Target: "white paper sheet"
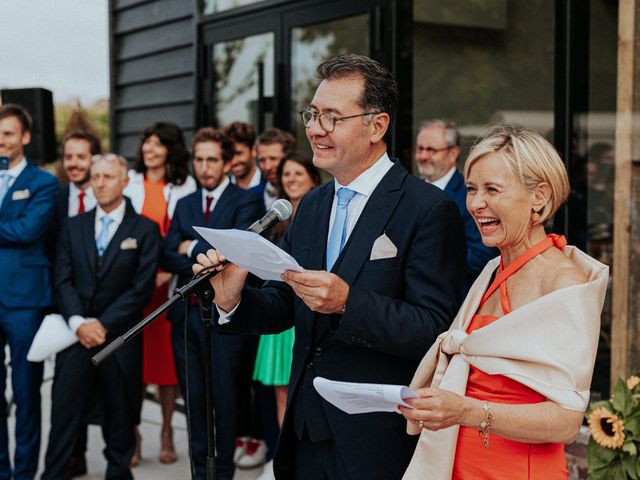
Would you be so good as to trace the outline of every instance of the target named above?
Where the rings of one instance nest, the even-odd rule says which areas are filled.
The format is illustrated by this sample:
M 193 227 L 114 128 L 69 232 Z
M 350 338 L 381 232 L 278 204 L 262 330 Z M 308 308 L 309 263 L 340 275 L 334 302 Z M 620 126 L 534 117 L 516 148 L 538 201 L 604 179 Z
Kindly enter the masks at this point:
M 401 405 L 412 408 L 405 400 L 418 397 L 409 387 L 398 385 L 377 384 L 334 381 L 321 377 L 316 377 L 313 382 L 315 388 L 322 397 L 333 405 L 347 413 L 352 414 L 376 412 L 397 412 L 397 406 Z
M 57 314 L 48 314 L 43 320 L 39 329 L 36 333 L 33 340 L 26 359 L 33 362 L 43 361 L 48 357 L 63 350 L 78 341 L 78 337 L 73 333 L 61 315 Z
M 281 280 L 281 274 L 287 270 L 302 271 L 302 268 L 293 257 L 264 238 L 255 233 L 236 229 L 221 230 L 194 226 L 193 228 L 211 245 L 231 262 L 245 269 L 264 280 Z

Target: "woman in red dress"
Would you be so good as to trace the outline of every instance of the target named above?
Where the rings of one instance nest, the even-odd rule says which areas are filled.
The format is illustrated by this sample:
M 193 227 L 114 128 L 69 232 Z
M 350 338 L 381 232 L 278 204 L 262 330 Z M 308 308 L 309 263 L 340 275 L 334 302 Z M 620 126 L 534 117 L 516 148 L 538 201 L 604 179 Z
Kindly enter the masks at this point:
M 175 206 L 178 200 L 196 190 L 195 180 L 188 174 L 189 154 L 185 144 L 182 132 L 177 125 L 167 122 L 157 122 L 144 131 L 134 167 L 129 173 L 129 184 L 125 193 L 131 200 L 135 210 L 158 224 L 163 237 L 167 234 Z M 178 389 L 172 345 L 170 337 L 171 326 L 164 313 L 143 331 L 143 385 L 158 385 L 158 392 L 163 418 L 161 433 L 161 449 L 158 459 L 163 463 L 174 463 L 177 458 L 173 442 L 173 435 L 171 421 Z M 144 311 L 145 317 L 167 300 L 173 288 L 172 275 L 159 269 L 156 276 L 156 288 L 149 304 Z M 138 433 L 138 447 L 132 461 L 133 467 L 138 463 L 140 456 L 140 442 Z
M 589 397 L 589 389 L 599 334 L 599 321 L 607 285 L 608 268 L 573 247 L 568 247 L 563 237 L 545 234 L 544 225 L 569 195 L 569 185 L 564 165 L 551 145 L 537 133 L 516 127 L 498 126 L 491 131 L 473 147 L 466 162 L 467 208 L 476 221 L 484 244 L 500 249 L 500 257 L 491 261 L 474 284 L 450 330 L 440 336 L 423 360 L 412 383 L 419 397 L 409 401 L 413 409 L 399 407 L 409 422 L 409 432 L 422 434 L 405 479 L 565 480 L 568 476 L 564 445 L 573 441 L 580 427 Z

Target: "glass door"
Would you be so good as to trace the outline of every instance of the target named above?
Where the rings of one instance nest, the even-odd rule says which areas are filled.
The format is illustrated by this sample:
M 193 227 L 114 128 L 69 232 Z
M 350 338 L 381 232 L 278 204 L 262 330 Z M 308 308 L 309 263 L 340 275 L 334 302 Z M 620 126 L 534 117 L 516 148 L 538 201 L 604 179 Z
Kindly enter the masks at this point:
M 217 22 L 214 17 L 201 27 L 201 46 L 199 64 L 199 102 L 201 106 L 196 121 L 198 126 L 209 125 L 220 127 L 237 120 L 253 124 L 258 132 L 274 126 L 294 133 L 301 147 L 306 145 L 304 130 L 299 124 L 297 111 L 310 103 L 317 83 L 315 69 L 318 64 L 334 55 L 350 52 L 371 55 L 371 15 L 379 1 L 360 0 L 319 2 L 308 0 L 294 3 L 282 2 L 271 8 L 256 8 L 256 12 L 247 14 L 245 9 L 242 14 L 224 13 Z
M 254 18 L 244 18 L 206 29 L 203 33 L 203 45 L 200 53 L 202 66 L 200 95 L 202 108 L 197 119 L 199 126 L 211 125 L 215 127 L 222 127 L 234 121 L 242 121 L 254 125 L 259 132 L 274 125 L 276 81 L 276 46 L 277 22 Z

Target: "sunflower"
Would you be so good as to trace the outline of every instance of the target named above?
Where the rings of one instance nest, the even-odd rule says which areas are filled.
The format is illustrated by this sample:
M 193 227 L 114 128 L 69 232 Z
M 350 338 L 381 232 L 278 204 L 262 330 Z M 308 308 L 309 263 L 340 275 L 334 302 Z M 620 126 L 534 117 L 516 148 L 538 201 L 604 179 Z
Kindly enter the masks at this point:
M 630 376 L 626 381 L 627 389 L 632 390 L 637 387 L 640 383 L 640 377 L 636 376 Z
M 624 443 L 625 438 L 624 427 L 624 422 L 616 415 L 604 407 L 598 407 L 591 412 L 588 419 L 589 430 L 595 442 L 602 447 L 612 449 L 619 449 Z

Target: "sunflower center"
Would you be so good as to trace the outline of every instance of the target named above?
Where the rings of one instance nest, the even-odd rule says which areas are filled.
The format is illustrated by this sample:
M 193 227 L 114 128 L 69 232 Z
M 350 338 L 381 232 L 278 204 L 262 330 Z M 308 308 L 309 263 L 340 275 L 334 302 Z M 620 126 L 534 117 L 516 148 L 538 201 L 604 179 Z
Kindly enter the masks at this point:
M 600 425 L 603 432 L 608 436 L 613 437 L 614 435 L 613 427 L 611 423 L 609 423 L 607 418 L 601 418 L 600 421 Z

